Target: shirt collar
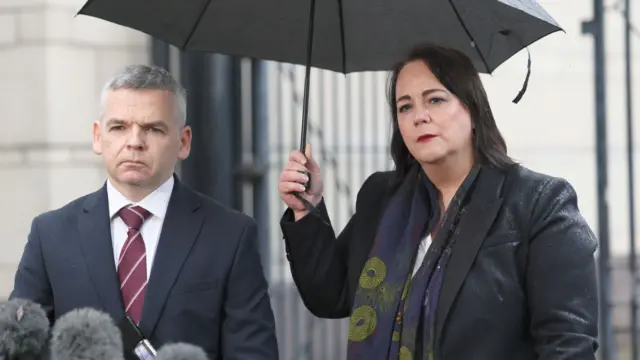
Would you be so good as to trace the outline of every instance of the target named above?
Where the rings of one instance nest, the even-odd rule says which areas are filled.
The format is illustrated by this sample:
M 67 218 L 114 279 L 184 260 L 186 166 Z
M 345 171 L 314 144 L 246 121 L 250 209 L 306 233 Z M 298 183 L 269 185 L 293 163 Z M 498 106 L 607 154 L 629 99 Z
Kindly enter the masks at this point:
M 119 210 L 126 206 L 133 205 L 142 207 L 148 211 L 154 216 L 161 218 L 165 217 L 168 205 L 174 185 L 175 180 L 173 176 L 172 176 L 149 195 L 137 203 L 130 201 L 114 187 L 110 180 L 108 180 L 106 185 L 109 205 L 109 215 L 111 220 L 117 214 Z

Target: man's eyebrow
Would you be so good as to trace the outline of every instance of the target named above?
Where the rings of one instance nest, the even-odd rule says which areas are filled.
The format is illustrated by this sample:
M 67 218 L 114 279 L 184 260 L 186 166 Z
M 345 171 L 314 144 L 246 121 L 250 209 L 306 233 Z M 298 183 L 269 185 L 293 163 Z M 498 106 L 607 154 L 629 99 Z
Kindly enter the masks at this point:
M 152 121 L 150 122 L 145 123 L 141 126 L 148 127 L 154 127 L 167 128 L 167 126 L 165 122 L 161 121 Z
M 157 128 L 167 129 L 168 127 L 165 122 L 157 120 L 158 121 L 152 121 L 141 124 L 142 127 L 146 128 L 159 127 Z M 129 122 L 122 119 L 115 118 L 111 118 L 107 120 L 106 124 L 110 126 L 125 125 L 131 122 Z
M 107 120 L 106 124 L 111 125 L 120 125 L 128 123 L 124 120 L 116 118 L 111 118 Z

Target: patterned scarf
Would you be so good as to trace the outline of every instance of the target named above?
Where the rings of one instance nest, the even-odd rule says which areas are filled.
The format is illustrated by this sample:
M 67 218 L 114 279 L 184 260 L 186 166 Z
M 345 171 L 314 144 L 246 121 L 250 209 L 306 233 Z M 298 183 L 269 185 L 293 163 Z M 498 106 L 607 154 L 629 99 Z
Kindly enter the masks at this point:
M 363 267 L 351 314 L 347 360 L 416 360 L 421 359 L 430 360 L 434 359 L 434 328 L 438 299 L 444 272 L 451 254 L 450 237 L 455 228 L 469 189 L 475 180 L 479 171 L 479 167 L 474 167 L 456 193 L 440 222 L 440 208 L 436 189 L 421 170 L 411 173 L 391 198 L 382 217 L 368 260 Z M 418 271 L 413 275 L 414 264 L 419 245 L 426 234 L 432 233 L 437 225 L 438 233 Z

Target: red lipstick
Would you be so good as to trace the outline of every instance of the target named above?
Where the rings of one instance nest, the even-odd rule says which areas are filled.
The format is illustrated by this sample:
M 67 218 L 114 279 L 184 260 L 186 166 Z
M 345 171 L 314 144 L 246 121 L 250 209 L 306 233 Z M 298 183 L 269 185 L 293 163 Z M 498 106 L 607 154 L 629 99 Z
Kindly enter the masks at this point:
M 436 136 L 432 134 L 426 134 L 418 137 L 417 141 L 420 142 L 427 142 L 435 138 Z

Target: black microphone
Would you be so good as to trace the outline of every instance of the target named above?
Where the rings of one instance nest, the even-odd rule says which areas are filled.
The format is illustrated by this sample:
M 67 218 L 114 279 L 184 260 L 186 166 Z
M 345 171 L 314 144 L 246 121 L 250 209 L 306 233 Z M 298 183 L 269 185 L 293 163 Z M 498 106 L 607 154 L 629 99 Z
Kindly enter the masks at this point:
M 119 322 L 118 327 L 121 333 L 123 344 L 125 360 L 150 360 L 156 358 L 156 351 L 149 341 L 144 336 L 136 324 L 130 317 L 131 316 L 125 314 L 124 318 Z
M 197 346 L 191 344 L 183 343 L 175 343 L 171 344 L 167 344 L 161 347 L 157 354 L 156 360 L 207 360 L 209 359 L 207 355 L 203 349 Z
M 21 299 L 12 299 L 12 300 L 0 302 L 0 359 L 7 360 L 38 360 L 46 350 L 47 342 L 49 335 L 50 322 L 45 312 L 40 305 L 30 301 Z
M 112 318 L 107 314 L 91 308 L 81 308 L 69 312 L 59 318 L 52 329 L 51 348 L 51 354 L 52 360 L 123 360 L 123 348 L 121 335 Z

